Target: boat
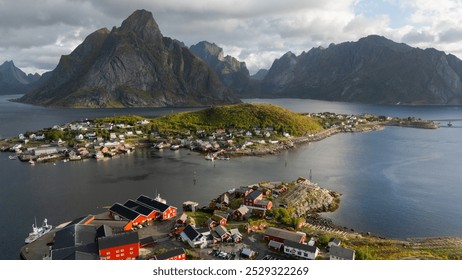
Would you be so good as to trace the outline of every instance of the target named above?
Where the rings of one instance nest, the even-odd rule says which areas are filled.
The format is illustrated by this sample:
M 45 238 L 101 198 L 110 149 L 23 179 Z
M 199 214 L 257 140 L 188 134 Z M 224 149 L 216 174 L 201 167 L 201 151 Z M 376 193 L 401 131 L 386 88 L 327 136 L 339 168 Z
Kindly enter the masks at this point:
M 178 145 L 173 145 L 169 148 L 172 150 L 177 150 L 181 147 Z
M 9 156 L 9 159 L 11 160 L 15 160 L 19 157 L 17 156 Z
M 36 240 L 45 234 L 51 231 L 52 227 L 51 225 L 48 225 L 46 217 L 43 222 L 41 227 L 37 227 L 36 224 L 36 220 L 35 222 L 32 226 L 32 231 L 25 240 L 25 243 L 28 244 Z
M 35 160 L 34 162 L 31 158 L 28 162 L 30 163 L 28 164 L 35 165 Z
M 70 155 L 69 158 L 70 161 L 77 161 L 82 160 L 81 156 L 79 155 Z
M 447 125 L 448 127 L 452 127 L 452 124 L 450 120 Z
M 207 154 L 205 157 L 206 160 L 209 160 L 214 161 L 215 160 L 215 156 L 212 154 Z

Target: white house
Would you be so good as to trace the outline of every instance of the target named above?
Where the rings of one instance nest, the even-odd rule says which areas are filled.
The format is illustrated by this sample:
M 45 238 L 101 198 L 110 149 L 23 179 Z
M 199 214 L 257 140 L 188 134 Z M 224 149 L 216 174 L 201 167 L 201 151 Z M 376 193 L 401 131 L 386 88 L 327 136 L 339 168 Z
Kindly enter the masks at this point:
M 151 123 L 147 120 L 141 120 L 143 121 L 138 121 L 137 124 L 141 125 L 145 125 Z
M 330 260 L 354 260 L 355 258 L 355 250 L 338 246 L 331 246 L 330 250 L 329 251 L 330 256 Z
M 304 244 L 288 240 L 284 240 L 284 253 L 302 258 L 312 260 L 316 259 L 317 255 L 319 254 L 319 250 L 317 247 Z
M 38 140 L 44 140 L 45 139 L 45 135 L 43 134 L 41 135 L 36 135 L 35 139 Z
M 180 236 L 183 241 L 188 243 L 192 248 L 199 247 L 203 248 L 208 245 L 207 244 L 207 238 L 196 230 L 192 225 L 188 225 L 188 226 L 184 228 L 183 232 L 181 232 Z

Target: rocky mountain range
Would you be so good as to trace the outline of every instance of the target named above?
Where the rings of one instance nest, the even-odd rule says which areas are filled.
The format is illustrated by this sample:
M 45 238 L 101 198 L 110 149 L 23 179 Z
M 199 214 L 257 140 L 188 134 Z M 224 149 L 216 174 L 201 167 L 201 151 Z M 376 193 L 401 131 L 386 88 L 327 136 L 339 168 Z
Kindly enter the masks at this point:
M 433 49 L 419 49 L 375 35 L 368 36 L 357 41 L 330 45 L 326 48 L 318 47 L 297 55 L 289 51 L 274 62 L 269 70 L 261 70 L 250 77 L 246 64 L 224 53 L 222 48 L 213 43 L 203 41 L 188 48 L 181 42 L 163 36 L 151 13 L 140 9 L 126 19 L 120 27 L 110 30 L 103 28 L 92 33 L 71 54 L 62 56 L 56 69 L 43 75 L 37 83 L 37 76 L 29 76 L 5 62 L 0 68 L 0 93 L 20 93 L 36 87 L 18 101 L 23 102 L 51 106 L 80 107 L 143 107 L 209 105 L 241 102 L 236 96 L 243 98 L 307 98 L 324 100 L 386 104 L 462 104 L 462 61 L 453 55 Z
M 228 87 L 222 84 L 217 76 L 204 61 L 198 58 L 178 41 L 163 36 L 151 13 L 144 10 L 138 10 L 128 17 L 120 27 L 109 30 L 105 28 L 96 31 L 89 35 L 71 54 L 62 56 L 58 65 L 49 75 L 48 80 L 39 87 L 18 100 L 20 102 L 30 103 L 48 106 L 79 107 L 151 107 L 208 105 L 234 103 L 240 102 Z
M 355 42 L 347 42 L 336 45 L 332 44 L 327 48 L 318 47 L 298 55 L 288 52 L 275 61 L 262 81 L 260 90 L 246 93 L 248 97 L 265 97 L 269 98 L 280 97 L 305 98 L 338 101 L 389 104 L 462 104 L 462 61 L 453 55 L 432 49 L 424 49 L 414 48 L 402 43 L 397 43 L 380 36 L 372 35 Z
M 241 62 L 229 55 L 225 56 L 222 48 L 213 43 L 203 41 L 190 47 L 190 50 L 197 56 L 203 60 L 214 70 L 221 82 L 232 89 L 236 94 L 242 93 L 247 88 L 250 77 L 249 72 L 246 66 L 245 62 Z
M 0 95 L 15 94 L 23 94 L 27 92 L 32 89 L 35 83 L 42 77 L 38 74 L 32 74 L 26 75 L 22 70 L 15 66 L 14 61 L 5 61 L 0 67 Z

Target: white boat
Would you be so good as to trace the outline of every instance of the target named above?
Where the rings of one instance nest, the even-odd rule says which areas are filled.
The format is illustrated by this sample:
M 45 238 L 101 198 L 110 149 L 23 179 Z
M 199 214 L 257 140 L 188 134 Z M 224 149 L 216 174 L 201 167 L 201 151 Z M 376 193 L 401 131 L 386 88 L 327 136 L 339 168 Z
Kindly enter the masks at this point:
M 209 160 L 214 161 L 215 160 L 215 156 L 212 154 L 207 154 L 205 157 L 206 160 Z
M 17 156 L 9 156 L 9 159 L 11 160 L 15 160 L 19 157 Z
M 43 222 L 41 227 L 37 227 L 36 225 L 36 221 L 32 226 L 32 228 L 33 230 L 25 240 L 25 243 L 28 244 L 36 240 L 42 236 L 52 230 L 52 226 L 47 224 L 47 219 L 45 218 Z
M 178 145 L 173 145 L 169 148 L 172 150 L 177 150 L 181 147 Z
M 34 162 L 31 158 L 28 162 L 30 163 L 28 164 L 35 165 L 35 160 Z

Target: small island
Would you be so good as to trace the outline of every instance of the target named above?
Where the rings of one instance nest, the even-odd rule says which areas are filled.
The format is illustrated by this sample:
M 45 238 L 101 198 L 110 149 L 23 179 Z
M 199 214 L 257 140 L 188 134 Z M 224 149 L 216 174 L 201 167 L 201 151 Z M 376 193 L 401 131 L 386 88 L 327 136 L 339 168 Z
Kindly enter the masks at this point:
M 434 122 L 411 118 L 395 118 L 368 114 L 352 115 L 329 113 L 296 113 L 275 105 L 265 104 L 236 104 L 238 105 L 218 106 L 198 111 L 178 113 L 152 119 L 147 119 L 140 116 L 119 116 L 74 122 L 43 129 L 38 131 L 22 133 L 16 137 L 0 140 L 1 151 L 16 152 L 9 159 L 18 159 L 31 164 L 61 160 L 65 162 L 92 158 L 101 159 L 131 152 L 137 147 L 174 150 L 184 148 L 203 153 L 208 160 L 227 159 L 237 156 L 249 156 L 273 154 L 286 149 L 294 148 L 298 144 L 317 141 L 338 133 L 373 131 L 383 129 L 384 126 L 396 126 L 433 129 L 438 128 Z

